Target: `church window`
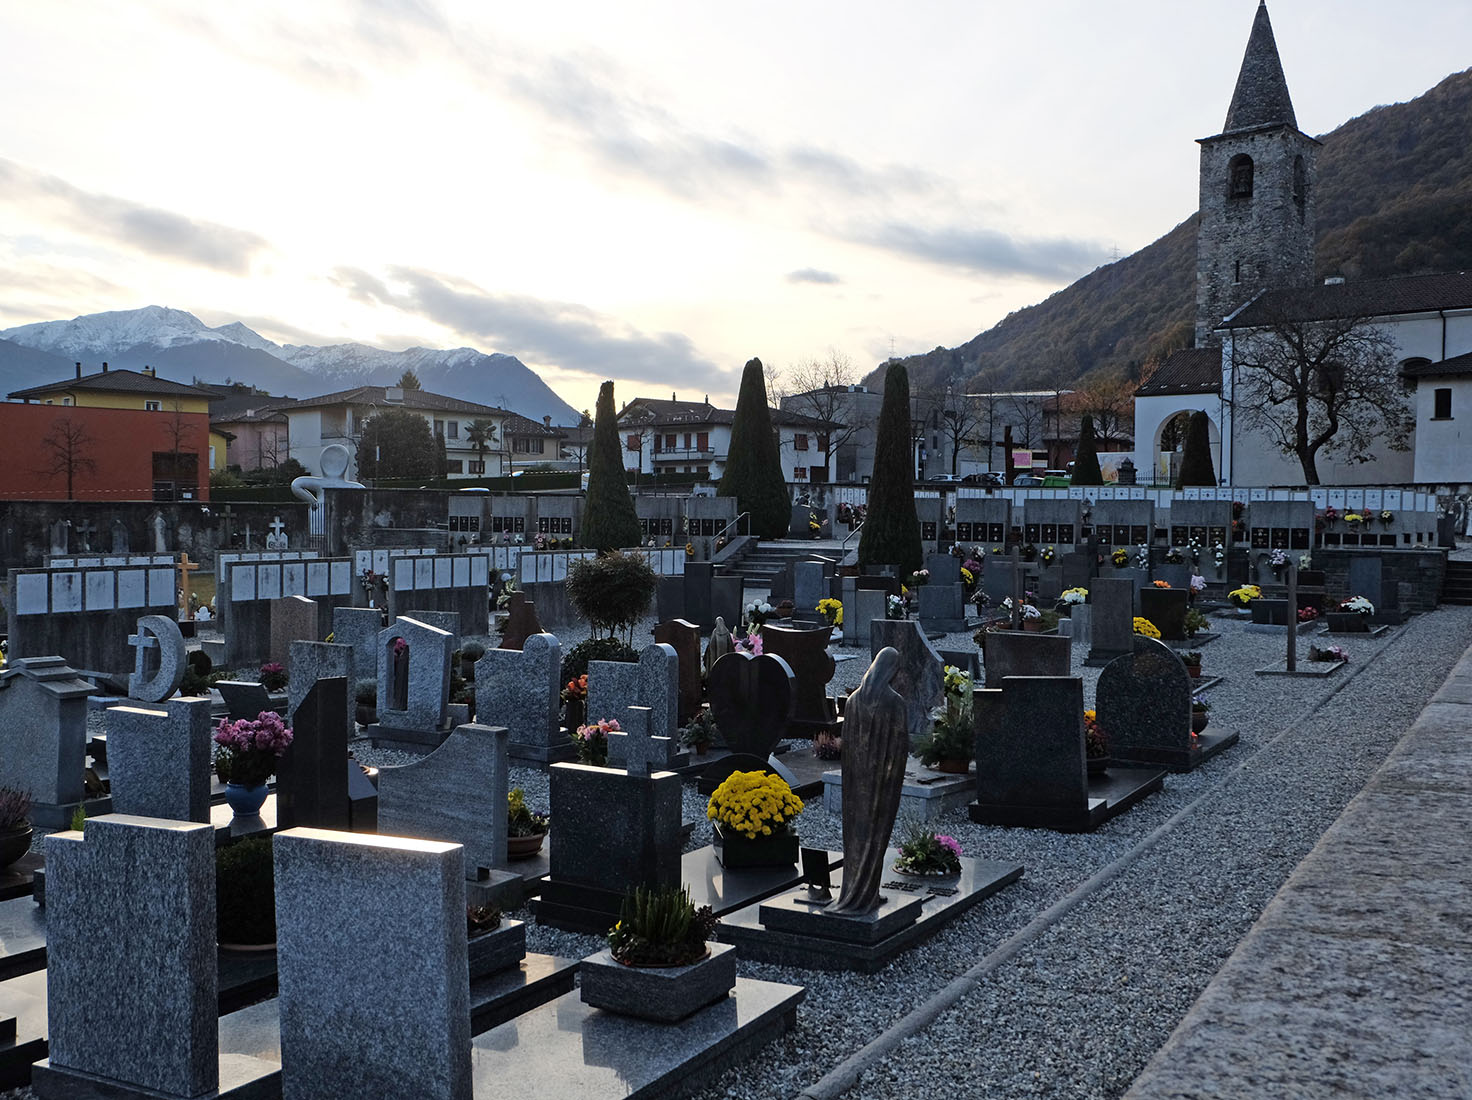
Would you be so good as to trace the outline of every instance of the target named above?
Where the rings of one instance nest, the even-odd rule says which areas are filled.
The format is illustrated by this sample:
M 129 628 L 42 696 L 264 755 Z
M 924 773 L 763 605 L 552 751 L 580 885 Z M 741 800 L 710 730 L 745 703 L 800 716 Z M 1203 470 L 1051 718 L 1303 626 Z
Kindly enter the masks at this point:
M 1450 419 L 1452 415 L 1452 390 L 1448 388 L 1439 388 L 1434 391 L 1434 406 L 1433 419 Z
M 1250 198 L 1253 193 L 1253 179 L 1254 167 L 1252 159 L 1245 154 L 1239 154 L 1229 161 L 1229 181 L 1228 198 Z
M 1305 218 L 1308 185 L 1306 165 L 1301 155 L 1295 157 L 1293 169 L 1293 199 L 1301 222 Z

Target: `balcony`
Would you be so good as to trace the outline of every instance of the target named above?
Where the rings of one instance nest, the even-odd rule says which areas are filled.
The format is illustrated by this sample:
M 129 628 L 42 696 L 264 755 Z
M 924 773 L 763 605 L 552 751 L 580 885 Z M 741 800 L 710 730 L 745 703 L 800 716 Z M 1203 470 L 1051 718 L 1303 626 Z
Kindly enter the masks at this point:
M 712 446 L 707 448 L 667 449 L 654 452 L 651 457 L 653 462 L 679 462 L 684 463 L 713 461 L 716 457 L 716 452 Z

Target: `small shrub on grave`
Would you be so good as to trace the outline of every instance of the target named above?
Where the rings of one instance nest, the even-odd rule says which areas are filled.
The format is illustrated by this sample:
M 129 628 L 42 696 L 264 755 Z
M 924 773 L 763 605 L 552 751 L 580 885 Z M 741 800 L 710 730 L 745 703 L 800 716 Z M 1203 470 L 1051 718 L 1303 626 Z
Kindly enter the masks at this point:
M 706 941 L 710 938 L 719 922 L 710 906 L 694 907 L 686 886 L 649 889 L 639 888 L 624 897 L 619 922 L 608 933 L 609 949 L 616 960 L 629 966 L 682 966 L 699 961 L 707 952 Z
M 512 837 L 524 837 L 545 834 L 548 830 L 550 823 L 550 816 L 534 812 L 527 806 L 523 789 L 517 786 L 508 793 L 508 835 Z
M 247 944 L 267 944 L 275 942 L 276 934 L 272 846 L 270 838 L 249 838 L 220 848 L 216 854 L 216 888 L 218 940 L 222 943 Z
M 719 730 L 712 713 L 708 708 L 703 708 L 680 733 L 680 740 L 683 745 L 696 748 L 713 744 L 719 735 Z
M 1186 613 L 1184 621 L 1184 631 L 1188 637 L 1193 638 L 1202 631 L 1208 629 L 1209 621 L 1203 612 L 1191 607 Z
M 638 652 L 630 645 L 617 637 L 594 637 L 586 640 L 572 647 L 563 659 L 560 674 L 564 684 L 578 679 L 587 673 L 590 662 L 596 660 L 635 663 L 639 660 Z M 586 682 L 582 684 L 584 698 L 586 698 Z
M 937 834 L 932 830 L 913 823 L 898 847 L 900 856 L 892 865 L 895 871 L 902 874 L 937 876 L 959 874 L 962 869 L 960 859 L 962 852 L 959 842 L 949 835 Z
M 1202 660 L 1202 654 L 1198 651 L 1189 651 L 1181 655 L 1181 659 L 1184 665 L 1191 667 L 1200 667 Z
M 268 662 L 260 666 L 259 673 L 259 682 L 270 692 L 280 692 L 286 688 L 288 681 L 288 675 L 285 668 L 279 662 Z
M 633 625 L 644 615 L 653 599 L 657 582 L 655 572 L 642 557 L 616 551 L 596 558 L 576 560 L 569 565 L 566 586 L 567 595 L 577 612 L 592 625 L 595 633 L 601 631 L 612 637 L 620 629 L 626 630 L 626 640 L 631 642 Z
M 499 908 L 491 905 L 479 905 L 469 904 L 467 908 L 467 933 L 470 938 L 487 933 L 499 927 L 502 921 L 502 914 Z

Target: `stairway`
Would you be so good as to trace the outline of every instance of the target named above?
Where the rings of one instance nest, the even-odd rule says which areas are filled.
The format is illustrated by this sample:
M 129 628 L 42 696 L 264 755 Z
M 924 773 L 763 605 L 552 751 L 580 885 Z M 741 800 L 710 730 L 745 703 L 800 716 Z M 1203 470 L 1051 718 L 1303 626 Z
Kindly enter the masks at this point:
M 789 563 L 808 560 L 815 556 L 841 560 L 842 551 L 838 540 L 764 540 L 757 543 L 738 560 L 718 567 L 721 576 L 741 576 L 744 588 L 770 588 L 774 577 L 784 570 Z M 850 544 L 850 552 L 857 544 L 856 540 Z
M 1439 602 L 1452 605 L 1472 605 L 1472 562 L 1449 560 L 1446 565 L 1446 570 Z

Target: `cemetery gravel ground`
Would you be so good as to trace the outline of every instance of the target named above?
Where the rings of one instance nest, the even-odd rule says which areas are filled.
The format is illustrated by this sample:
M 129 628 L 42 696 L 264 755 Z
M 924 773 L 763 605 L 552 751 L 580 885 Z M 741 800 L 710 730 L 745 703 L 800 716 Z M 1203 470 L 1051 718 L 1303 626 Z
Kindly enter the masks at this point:
M 795 1097 L 1116 860 L 1135 855 L 1118 876 L 1093 890 L 984 976 L 977 987 L 866 1067 L 845 1095 L 864 1098 L 991 1097 L 1095 1098 L 1120 1096 L 1172 1031 L 1290 873 L 1388 754 L 1472 640 L 1472 607 L 1446 606 L 1372 639 L 1348 641 L 1351 664 L 1329 679 L 1258 677 L 1252 671 L 1282 658 L 1284 637 L 1244 632 L 1239 622 L 1212 620 L 1223 637 L 1202 649 L 1205 674 L 1226 677 L 1212 692 L 1212 727 L 1238 730 L 1242 741 L 1192 774 L 1167 776 L 1165 790 L 1089 835 L 978 826 L 959 810 L 935 822 L 936 830 L 956 836 L 968 856 L 1022 863 L 1025 877 L 875 975 L 833 973 L 741 961 L 741 975 L 807 987 L 796 1028 L 696 1094 L 703 1099 Z M 508 914 L 528 921 L 528 950 L 581 958 L 602 946 L 601 938 L 538 927 L 525 908 Z M 798 822 L 804 843 L 841 849 L 841 821 L 813 797 Z M 545 772 L 513 766 L 510 777 L 536 807 L 548 804 Z M 703 798 L 684 786 L 684 816 L 697 823 L 688 848 L 710 843 Z M 834 688 L 855 687 L 868 662 L 859 658 L 838 664 Z M 1135 852 L 1151 833 L 1204 796 L 1162 839 Z M 413 758 L 388 751 L 359 751 L 368 763 L 397 764 Z M 1077 665 L 1083 680 L 1089 706 L 1099 671 Z M 965 632 L 935 644 L 958 649 L 974 644 Z M 0 1100 L 29 1100 L 30 1090 L 0 1093 Z M 586 633 L 570 629 L 560 635 L 566 648 Z M 648 638 L 652 619 L 636 628 L 635 638 Z

